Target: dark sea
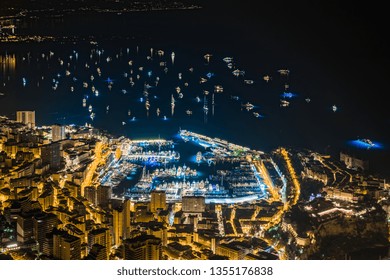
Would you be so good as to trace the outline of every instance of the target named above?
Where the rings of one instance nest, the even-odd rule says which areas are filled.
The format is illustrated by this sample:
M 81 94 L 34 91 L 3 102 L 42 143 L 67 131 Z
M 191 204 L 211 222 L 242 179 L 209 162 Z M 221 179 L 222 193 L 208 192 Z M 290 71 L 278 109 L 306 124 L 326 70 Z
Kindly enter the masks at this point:
M 381 16 L 370 22 L 364 16 L 374 13 L 359 6 L 343 7 L 331 1 L 317 6 L 310 4 L 300 5 L 279 1 L 252 6 L 249 1 L 238 3 L 232 1 L 221 6 L 217 4 L 204 4 L 204 9 L 188 10 L 135 12 L 131 13 L 101 13 L 69 14 L 58 17 L 25 18 L 16 22 L 16 34 L 62 37 L 72 37 L 72 43 L 67 39 L 56 42 L 26 43 L 0 43 L 0 93 L 0 114 L 14 119 L 17 110 L 35 110 L 37 125 L 89 123 L 117 135 L 124 135 L 134 139 L 147 138 L 173 138 L 180 129 L 186 129 L 268 152 L 280 146 L 306 148 L 336 156 L 342 151 L 370 160 L 371 171 L 389 176 L 390 164 L 389 110 L 383 96 L 388 92 L 385 44 L 380 34 Z M 367 138 L 378 143 L 378 149 L 359 149 L 350 145 L 350 140 Z M 233 68 L 229 69 L 224 61 L 225 57 L 233 57 Z M 236 69 L 246 71 L 244 76 L 235 77 L 231 72 Z M 214 93 L 215 85 L 223 86 L 223 93 Z M 279 69 L 289 69 L 289 76 L 280 75 Z M 293 93 L 292 99 L 282 98 L 282 93 Z M 249 102 L 255 107 L 248 111 L 243 105 Z M 90 119 L 89 105 L 93 106 L 94 120 Z M 288 101 L 290 106 L 281 107 L 281 99 Z M 92 85 L 100 92 L 98 97 L 91 90 Z M 272 78 L 268 83 L 263 79 L 266 74 Z M 183 97 L 179 97 L 175 87 L 179 87 Z M 176 101 L 172 115 L 172 95 Z M 164 50 L 164 56 L 158 56 L 157 50 Z M 87 100 L 87 107 L 82 106 L 83 97 Z M 246 84 L 243 80 L 253 80 L 253 84 Z M 145 84 L 151 86 L 145 95 Z M 211 54 L 209 61 L 204 58 L 205 54 Z M 145 105 L 147 99 L 150 105 L 148 112 Z M 171 52 L 175 53 L 174 64 L 171 57 Z M 206 78 L 208 82 L 200 83 L 201 78 Z M 133 77 L 134 87 L 128 82 Z M 89 83 L 87 88 L 83 87 L 83 82 Z M 208 108 L 207 115 L 204 109 L 205 103 Z M 96 71 L 101 68 L 101 77 Z M 338 107 L 334 113 L 332 105 Z

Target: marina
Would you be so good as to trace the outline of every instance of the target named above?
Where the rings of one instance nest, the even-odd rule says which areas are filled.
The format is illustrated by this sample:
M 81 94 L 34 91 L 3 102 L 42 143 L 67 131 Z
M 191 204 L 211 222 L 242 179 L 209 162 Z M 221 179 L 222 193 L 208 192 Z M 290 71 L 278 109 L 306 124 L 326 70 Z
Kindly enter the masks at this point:
M 237 145 L 218 138 L 212 138 L 199 134 L 183 130 L 179 133 L 184 141 L 175 145 L 172 141 L 160 139 L 152 140 L 139 140 L 135 141 L 125 140 L 120 143 L 121 151 L 121 160 L 113 160 L 101 175 L 100 184 L 113 188 L 113 193 L 116 198 L 121 196 L 136 201 L 150 201 L 150 191 L 157 190 L 166 192 L 168 202 L 181 201 L 183 196 L 204 196 L 207 203 L 230 203 L 267 199 L 269 195 L 265 181 L 270 182 L 270 179 L 264 179 L 252 162 L 252 158 L 258 160 L 262 157 L 264 153 Z M 197 151 L 194 161 L 182 161 L 176 148 L 180 150 L 190 142 L 207 149 L 204 153 Z M 127 186 L 126 181 L 130 178 L 136 182 L 133 186 Z M 269 168 L 274 169 L 272 165 L 266 164 Z M 280 192 L 284 188 L 280 185 Z M 276 182 L 271 184 L 273 188 Z

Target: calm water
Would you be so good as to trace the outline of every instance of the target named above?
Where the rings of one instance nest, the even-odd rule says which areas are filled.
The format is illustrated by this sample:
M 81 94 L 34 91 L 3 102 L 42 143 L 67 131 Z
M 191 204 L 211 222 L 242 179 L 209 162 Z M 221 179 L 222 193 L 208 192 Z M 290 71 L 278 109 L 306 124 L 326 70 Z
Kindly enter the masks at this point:
M 36 34 L 66 36 L 70 34 L 86 39 L 75 43 L 0 44 L 0 55 L 4 58 L 7 53 L 16 63 L 2 64 L 0 70 L 0 91 L 6 94 L 0 97 L 0 113 L 14 119 L 16 110 L 36 110 L 37 124 L 68 123 L 83 124 L 87 122 L 116 134 L 123 134 L 132 138 L 157 137 L 173 137 L 180 128 L 192 130 L 269 152 L 279 146 L 305 147 L 324 152 L 335 153 L 342 150 L 369 158 L 373 169 L 387 174 L 390 166 L 388 127 L 390 123 L 385 104 L 381 98 L 384 74 L 376 69 L 366 70 L 375 63 L 370 52 L 361 53 L 365 46 L 364 41 L 338 22 L 325 24 L 314 16 L 307 16 L 312 22 L 312 29 L 306 27 L 305 19 L 292 22 L 286 11 L 274 15 L 261 11 L 259 16 L 242 11 L 235 14 L 227 8 L 219 13 L 214 9 L 126 14 L 119 16 L 115 14 L 75 16 L 69 15 L 59 19 L 22 20 L 19 24 L 18 34 Z M 347 142 L 359 137 L 370 138 L 384 145 L 382 150 L 359 150 L 349 146 Z M 222 59 L 227 56 L 234 58 L 235 68 L 245 71 L 245 77 L 234 77 Z M 150 110 L 148 116 L 143 99 L 144 83 L 153 84 L 157 77 L 161 78 L 157 86 L 149 89 Z M 288 107 L 280 107 L 280 99 L 286 83 L 291 87 L 286 91 L 296 93 Z M 91 121 L 87 108 L 82 107 L 82 99 L 87 96 L 87 105 L 92 104 L 96 117 Z M 212 95 L 215 85 L 223 85 L 224 93 L 214 93 L 214 116 L 212 112 Z M 203 108 L 203 90 L 211 92 L 206 97 L 209 110 L 205 119 Z M 155 53 L 149 61 L 150 48 L 165 50 L 165 56 L 160 58 Z M 256 107 L 251 111 L 243 110 L 241 103 L 251 102 Z M 198 83 L 208 72 L 214 74 L 207 83 Z M 290 69 L 288 78 L 279 75 L 277 69 Z M 96 53 L 89 57 L 93 49 L 104 50 L 99 59 Z M 175 113 L 171 114 L 171 94 L 175 99 Z M 179 85 L 184 97 L 179 99 L 175 89 Z M 50 59 L 42 58 L 42 53 L 48 55 L 50 50 L 55 54 Z M 99 92 L 98 98 L 91 91 L 92 83 Z M 90 34 L 99 46 L 89 45 Z M 206 53 L 212 54 L 209 64 L 203 57 Z M 264 74 L 273 77 L 268 84 L 263 79 Z M 113 79 L 113 88 L 108 90 L 108 78 Z M 243 79 L 254 80 L 254 85 L 244 84 Z M 165 60 L 168 73 L 158 64 Z M 59 82 L 57 90 L 53 90 L 53 79 Z M 172 66 L 170 54 L 175 51 L 175 61 Z M 129 76 L 134 78 L 134 88 L 129 85 Z M 258 112 L 264 118 L 255 118 L 252 112 Z M 333 113 L 331 105 L 337 105 L 338 110 Z M 101 78 L 97 74 L 96 67 L 102 70 Z M 88 89 L 82 87 L 83 81 L 88 82 Z M 239 101 L 231 99 L 231 95 L 240 97 Z M 160 116 L 155 115 L 157 107 L 161 111 Z M 192 110 L 192 115 L 188 116 L 185 110 Z M 200 96 L 201 102 L 196 102 L 195 97 Z M 91 73 L 96 78 L 90 82 Z M 64 75 L 67 68 L 71 75 Z M 275 6 L 273 12 L 280 12 Z M 177 79 L 182 72 L 182 80 Z M 354 43 L 362 44 L 355 48 Z M 59 59 L 65 62 L 60 66 Z M 106 62 L 108 56 L 113 60 Z M 27 83 L 23 86 L 23 77 Z M 127 63 L 133 61 L 132 67 Z

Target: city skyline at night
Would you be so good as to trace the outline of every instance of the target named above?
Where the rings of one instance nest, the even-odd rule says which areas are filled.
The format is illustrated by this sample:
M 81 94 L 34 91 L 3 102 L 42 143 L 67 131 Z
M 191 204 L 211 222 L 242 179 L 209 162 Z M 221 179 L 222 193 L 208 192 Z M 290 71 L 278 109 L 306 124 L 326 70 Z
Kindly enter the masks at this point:
M 389 194 L 390 140 L 385 130 L 390 122 L 382 95 L 386 87 L 383 40 L 380 34 L 382 16 L 368 22 L 362 17 L 377 12 L 358 4 L 348 7 L 332 1 L 318 5 L 280 1 L 258 5 L 245 1 L 241 3 L 208 3 L 204 1 L 71 1 L 65 2 L 27 1 L 8 1 L 0 9 L 0 253 L 1 259 L 80 260 L 282 260 L 385 259 L 389 257 Z

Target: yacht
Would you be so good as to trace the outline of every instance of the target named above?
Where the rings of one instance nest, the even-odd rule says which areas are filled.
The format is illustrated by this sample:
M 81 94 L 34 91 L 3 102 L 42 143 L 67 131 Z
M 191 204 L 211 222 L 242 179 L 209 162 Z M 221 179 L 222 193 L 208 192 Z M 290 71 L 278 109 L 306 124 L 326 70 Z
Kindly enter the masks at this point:
M 128 116 L 131 116 L 131 110 L 128 110 Z
M 288 69 L 281 69 L 277 71 L 281 74 L 280 75 L 284 76 L 288 76 L 290 72 Z
M 192 111 L 190 110 L 186 110 L 186 114 L 188 115 L 192 115 Z
M 204 96 L 204 103 L 203 110 L 206 115 L 208 112 L 208 106 L 206 96 Z
M 247 84 L 252 84 L 255 82 L 252 80 L 244 80 L 244 83 Z
M 361 142 L 363 142 L 371 147 L 374 147 L 375 146 L 375 142 L 374 144 L 370 139 L 364 138 L 366 139 L 360 139 Z
M 171 54 L 171 58 L 172 64 L 174 64 L 175 54 L 173 51 Z
M 231 57 L 227 57 L 223 58 L 223 61 L 227 63 L 229 63 L 233 61 L 233 58 Z
M 237 96 L 231 96 L 231 99 L 235 100 L 239 100 L 239 97 Z
M 237 69 L 233 71 L 232 70 L 233 75 L 237 77 L 241 75 L 242 76 L 246 75 L 245 74 L 245 71 L 244 71 Z
M 203 58 L 205 58 L 207 62 L 209 62 L 212 55 L 213 54 L 207 54 L 203 56 L 205 57 Z
M 332 108 L 333 112 L 336 112 L 338 109 L 336 105 L 333 105 Z
M 285 100 L 280 100 L 281 102 L 280 106 L 283 107 L 288 107 L 290 104 L 291 103 Z
M 198 164 L 201 162 L 202 158 L 202 153 L 199 151 L 196 156 L 196 160 Z
M 93 107 L 92 109 L 92 105 L 89 105 L 88 109 L 91 114 Z
M 244 107 L 248 110 L 248 111 L 253 109 L 254 107 L 254 105 L 248 102 L 247 103 L 242 105 Z
M 160 114 L 160 109 L 158 107 L 156 110 L 156 115 L 159 116 Z
M 172 94 L 171 97 L 171 105 L 172 107 L 175 106 L 175 100 Z
M 197 102 L 200 102 L 201 101 L 199 96 L 197 96 L 196 99 Z
M 150 104 L 148 100 L 146 100 L 145 105 L 146 110 L 149 110 L 150 106 Z
M 84 103 L 82 103 L 84 108 L 85 106 L 86 108 L 86 97 L 85 99 L 84 97 L 82 102 Z
M 220 85 L 215 85 L 214 87 L 214 91 L 217 93 L 219 93 L 223 92 L 223 87 Z
M 272 79 L 271 78 L 269 75 L 265 75 L 264 77 L 263 75 L 263 80 L 267 82 L 268 82 Z
M 305 100 L 308 104 L 311 100 L 310 98 L 306 98 Z

